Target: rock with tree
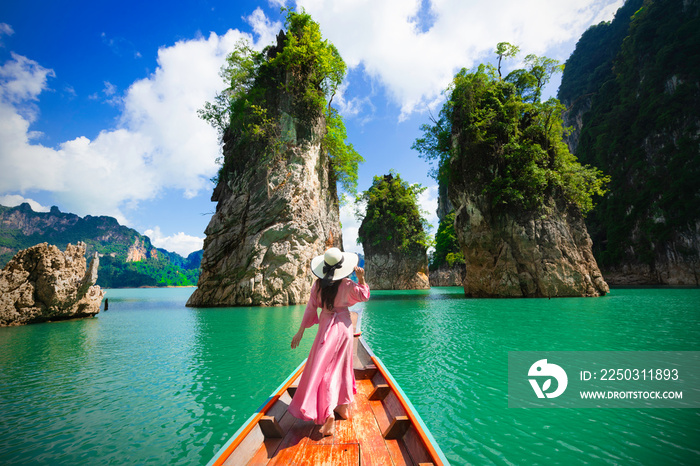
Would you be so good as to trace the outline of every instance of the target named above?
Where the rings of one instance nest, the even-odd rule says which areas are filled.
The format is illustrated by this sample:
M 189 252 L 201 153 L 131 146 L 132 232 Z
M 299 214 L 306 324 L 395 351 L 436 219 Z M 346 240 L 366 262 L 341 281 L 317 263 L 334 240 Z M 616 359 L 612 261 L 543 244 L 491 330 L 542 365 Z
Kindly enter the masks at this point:
M 558 96 L 568 108 L 566 123 L 574 128 L 568 141 L 571 149 L 582 162 L 595 164 L 611 176 L 609 192 L 586 219 L 594 244 L 593 252 L 608 282 L 621 285 L 700 285 L 700 131 L 700 17 L 700 0 L 627 0 L 611 22 L 599 24 L 588 29 L 580 39 L 566 65 Z
M 0 272 L 0 326 L 11 326 L 42 322 L 94 316 L 99 312 L 104 293 L 99 286 L 95 285 L 99 260 L 96 252 L 86 268 L 86 244 L 67 245 L 65 252 L 47 243 L 42 243 L 18 252 Z
M 426 189 L 417 184 L 409 184 L 398 175 L 392 173 L 384 176 L 375 176 L 370 188 L 358 196 L 357 203 L 366 205 L 364 214 L 358 213 L 362 220 L 358 233 L 358 240 L 363 246 L 367 281 L 372 289 L 399 290 L 429 288 L 427 252 L 428 242 L 427 230 L 428 226 L 421 214 L 418 202 L 418 195 Z
M 256 53 L 246 42 L 239 43 L 221 70 L 228 87 L 202 110 L 201 116 L 219 129 L 223 144 L 223 158 L 212 199 L 217 202 L 216 210 L 207 228 L 198 287 L 188 301 L 187 306 L 280 305 L 306 303 L 313 281 L 309 265 L 311 259 L 329 247 L 343 247 L 339 215 L 338 183 L 346 192 L 354 193 L 357 181 L 357 164 L 363 160 L 346 140 L 345 128 L 341 117 L 331 105 L 334 94 L 344 78 L 346 67 L 336 48 L 321 37 L 319 26 L 309 15 L 288 10 L 286 21 L 287 32 L 280 32 L 276 44 Z
M 483 64 L 473 71 L 463 70 L 457 74 L 448 90 L 448 99 L 437 118 L 422 127 L 425 134 L 414 143 L 414 148 L 437 165 L 436 176 L 446 184 L 450 202 L 455 209 L 454 229 L 465 263 L 464 291 L 468 297 L 521 297 L 598 296 L 609 292 L 591 251 L 591 242 L 582 215 L 593 207 L 593 196 L 603 194 L 606 179 L 598 169 L 581 165 L 563 143 L 562 106 L 555 98 L 541 103 L 542 88 L 561 67 L 555 60 L 529 55 L 525 59 L 526 68 L 513 71 L 503 79 L 495 67 Z M 502 43 L 495 52 L 499 55 L 513 56 L 517 49 Z

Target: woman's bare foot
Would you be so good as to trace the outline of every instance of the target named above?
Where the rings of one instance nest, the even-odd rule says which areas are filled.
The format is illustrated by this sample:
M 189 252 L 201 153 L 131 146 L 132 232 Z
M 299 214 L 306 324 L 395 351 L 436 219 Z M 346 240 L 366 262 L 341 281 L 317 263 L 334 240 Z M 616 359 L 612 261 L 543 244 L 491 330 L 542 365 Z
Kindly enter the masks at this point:
M 347 404 L 343 404 L 336 407 L 334 411 L 338 414 L 340 418 L 344 420 L 348 419 L 349 415 L 349 408 Z
M 320 429 L 320 433 L 325 437 L 326 436 L 332 436 L 334 433 L 334 416 L 329 416 L 323 425 Z

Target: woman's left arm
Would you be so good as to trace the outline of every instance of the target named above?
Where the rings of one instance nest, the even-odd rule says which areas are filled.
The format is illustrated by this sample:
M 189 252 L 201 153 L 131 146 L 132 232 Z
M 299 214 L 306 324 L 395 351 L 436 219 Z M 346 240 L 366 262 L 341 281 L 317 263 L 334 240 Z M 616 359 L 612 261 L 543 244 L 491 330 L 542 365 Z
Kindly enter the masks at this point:
M 293 349 L 297 348 L 303 336 L 304 330 L 302 326 L 297 333 L 294 336 L 291 343 L 291 348 Z

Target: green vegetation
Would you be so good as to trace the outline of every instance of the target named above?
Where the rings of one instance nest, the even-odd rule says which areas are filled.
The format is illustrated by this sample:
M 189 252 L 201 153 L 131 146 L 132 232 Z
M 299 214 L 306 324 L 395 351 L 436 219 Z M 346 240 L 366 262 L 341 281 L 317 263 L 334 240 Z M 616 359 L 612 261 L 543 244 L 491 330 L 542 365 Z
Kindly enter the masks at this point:
M 346 131 L 341 116 L 330 104 L 346 73 L 346 66 L 334 45 L 322 39 L 319 26 L 308 14 L 287 10 L 286 23 L 287 32 L 279 38 L 282 42 L 256 53 L 247 42 L 239 42 L 222 69 L 221 75 L 228 87 L 199 112 L 201 117 L 218 129 L 225 146 L 223 163 L 216 180 L 226 181 L 232 176 L 239 176 L 284 157 L 289 143 L 309 141 L 314 135 L 313 128 L 320 116 L 325 117 L 325 131 L 322 141 L 322 148 L 330 158 L 333 180 L 338 181 L 347 192 L 355 193 L 357 184 L 357 166 L 363 159 L 346 140 Z
M 597 93 L 604 82 L 613 77 L 613 62 L 625 37 L 627 36 L 631 19 L 635 12 L 641 8 L 644 0 L 627 0 L 623 6 L 618 10 L 612 22 L 602 22 L 589 28 L 584 33 L 578 41 L 575 50 L 566 62 L 558 94 L 558 98 L 567 105 L 569 111 L 578 112 L 591 96 Z
M 462 69 L 455 77 L 447 92 L 449 97 L 436 120 L 422 126 L 423 137 L 417 139 L 412 146 L 426 159 L 438 165 L 433 174 L 439 182 L 451 184 L 455 179 L 472 184 L 488 197 L 494 208 L 536 210 L 542 207 L 547 197 L 560 192 L 568 202 L 576 205 L 585 213 L 593 209 L 593 195 L 603 195 L 606 179 L 598 169 L 581 165 L 569 151 L 563 140 L 562 106 L 556 98 L 540 102 L 541 91 L 554 73 L 561 71 L 562 66 L 552 59 L 528 55 L 525 59 L 527 68 L 513 71 L 503 80 L 494 66 L 482 64 L 474 71 Z M 502 42 L 496 51 L 499 60 L 516 52 L 518 48 Z M 452 167 L 461 167 L 455 174 Z
M 153 247 L 149 238 L 140 235 L 137 231 L 119 224 L 115 218 L 103 216 L 98 217 L 88 216 L 82 218 L 73 214 L 60 212 L 55 206 L 50 212 L 34 212 L 27 203 L 13 208 L 0 206 L 0 250 L 0 266 L 4 267 L 17 252 L 40 243 L 46 242 L 64 250 L 68 244 L 77 244 L 80 240 L 86 244 L 88 262 L 95 252 L 101 255 L 97 284 L 103 287 L 110 288 L 149 286 L 193 286 L 197 283 L 202 252 L 198 251 L 185 258 L 175 253 Z M 138 262 L 126 262 L 128 251 L 135 243 L 141 244 L 148 253 L 155 251 L 154 257 Z M 33 233 L 24 234 L 23 229 Z
M 430 244 L 427 232 L 429 225 L 421 215 L 418 203 L 418 196 L 426 189 L 417 184 L 410 184 L 402 180 L 400 175 L 392 173 L 384 176 L 375 176 L 371 187 L 359 195 L 356 200 L 357 204 L 366 203 L 366 210 L 358 234 L 358 244 L 362 244 L 365 254 L 375 254 L 383 252 L 397 252 L 408 255 L 425 253 Z
M 594 253 L 600 264 L 608 266 L 630 261 L 653 265 L 656 256 L 665 254 L 665 245 L 686 234 L 693 238 L 700 213 L 700 140 L 698 133 L 700 117 L 700 8 L 697 3 L 678 0 L 659 0 L 653 1 L 629 0 L 611 23 L 604 23 L 590 29 L 583 35 L 569 61 L 562 80 L 560 96 L 577 105 L 587 100 L 591 108 L 584 115 L 576 154 L 583 161 L 597 165 L 611 175 L 610 193 L 586 220 L 594 243 Z M 693 250 L 676 242 L 674 254 L 697 257 Z
M 163 260 L 153 259 L 148 259 L 136 262 L 126 262 L 122 259 L 107 256 L 100 259 L 97 284 L 106 288 L 116 288 L 150 286 L 196 286 L 199 275 L 199 268 L 193 269 L 186 269 Z
M 454 225 L 455 214 L 453 210 L 440 221 L 437 232 L 435 236 L 435 250 L 432 255 L 431 260 L 430 269 L 433 270 L 446 265 L 450 267 L 466 263 L 455 232 Z

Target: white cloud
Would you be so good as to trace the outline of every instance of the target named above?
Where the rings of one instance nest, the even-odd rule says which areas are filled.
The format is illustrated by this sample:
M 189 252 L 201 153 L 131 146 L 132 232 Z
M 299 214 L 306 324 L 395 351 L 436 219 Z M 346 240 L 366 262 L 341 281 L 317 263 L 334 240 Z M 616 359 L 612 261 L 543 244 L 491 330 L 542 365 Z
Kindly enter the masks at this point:
M 431 0 L 429 10 L 430 28 L 426 32 L 416 20 L 421 8 L 422 0 L 297 0 L 298 9 L 303 8 L 321 25 L 324 36 L 336 45 L 349 67 L 363 66 L 368 75 L 385 85 L 390 97 L 401 107 L 401 120 L 416 111 L 420 111 L 440 100 L 440 94 L 450 82 L 456 71 L 463 67 L 470 68 L 479 62 L 492 59 L 496 44 L 504 40 L 519 45 L 523 53 L 543 54 L 552 47 L 579 37 L 591 24 L 610 19 L 625 0 L 542 0 L 534 1 L 512 0 L 473 1 L 455 0 Z M 564 60 L 568 57 L 552 57 Z
M 23 203 L 28 203 L 35 212 L 49 212 L 50 208 L 42 205 L 32 199 L 26 198 L 22 196 L 18 195 L 2 195 L 0 198 L 0 205 L 8 207 L 14 207 L 19 205 Z
M 337 90 L 332 102 L 334 107 L 336 107 L 342 116 L 346 118 L 355 117 L 363 113 L 368 113 L 364 110 L 368 108 L 370 115 L 374 110 L 374 106 L 372 103 L 370 96 L 360 97 L 359 96 L 353 97 L 348 100 L 346 97 L 347 89 L 349 86 L 349 80 L 346 79 Z
M 5 23 L 0 23 L 0 47 L 4 47 L 4 44 L 2 39 L 4 35 L 10 36 L 14 34 L 14 30 L 13 29 L 9 24 Z
M 113 84 L 108 81 L 104 81 L 105 88 L 103 89 L 103 93 L 107 96 L 111 96 L 117 93 L 117 87 Z
M 14 34 L 14 30 L 13 29 L 9 24 L 5 23 L 0 23 L 0 37 L 4 35 L 5 35 L 9 36 Z M 3 45 L 1 41 L 0 42 L 0 46 L 2 46 Z
M 424 217 L 433 228 L 430 234 L 434 234 L 437 232 L 437 228 L 439 224 L 439 220 L 437 216 L 438 198 L 438 185 L 434 185 L 426 188 L 425 191 L 418 196 L 418 203 Z
M 30 125 L 38 115 L 34 103 L 42 91 L 47 89 L 47 80 L 54 72 L 25 57 L 12 53 L 12 59 L 0 67 L 0 194 L 23 194 L 29 190 L 51 191 L 62 210 L 82 215 L 113 215 L 123 224 L 128 224 L 128 210 L 137 206 L 140 201 L 152 199 L 165 189 L 180 189 L 186 198 L 211 189 L 210 179 L 218 168 L 215 162 L 221 151 L 216 130 L 198 117 L 197 111 L 224 86 L 218 72 L 238 40 L 244 37 L 253 43 L 252 36 L 230 29 L 225 35 L 210 34 L 208 38 L 200 37 L 159 49 L 155 73 L 134 83 L 120 96 L 115 87 L 105 80 L 104 94 L 118 100 L 122 111 L 116 128 L 103 130 L 92 140 L 83 136 L 60 144 L 55 148 L 32 143 Z M 253 44 L 260 50 L 280 27 L 280 23 L 271 23 L 257 10 L 249 19 L 260 40 Z
M 157 226 L 152 229 L 149 229 L 144 232 L 144 235 L 149 237 L 153 245 L 159 248 L 165 249 L 169 251 L 177 253 L 186 258 L 192 252 L 202 249 L 204 238 L 187 235 L 183 231 L 169 236 L 163 236 L 160 227 Z
M 276 36 L 283 27 L 280 22 L 273 22 L 268 19 L 260 7 L 258 7 L 251 15 L 246 18 L 246 21 L 250 24 L 253 29 L 254 34 L 258 37 L 257 43 L 263 46 L 274 44 L 276 44 Z
M 353 252 L 363 254 L 363 249 L 361 244 L 357 244 L 358 232 L 361 222 L 356 219 L 355 214 L 355 202 L 348 202 L 340 208 L 340 220 L 342 227 L 343 243 L 343 247 L 346 252 Z
M 105 102 L 118 108 L 123 103 L 121 95 L 117 95 L 117 86 L 113 84 L 108 81 L 104 81 L 104 87 L 101 92 L 96 92 L 88 96 L 89 99 L 94 100 L 98 100 L 104 97 L 104 102 Z
M 0 103 L 12 105 L 20 111 L 23 105 L 38 100 L 40 94 L 47 86 L 48 78 L 56 76 L 53 70 L 45 68 L 35 61 L 13 52 L 9 52 L 13 58 L 0 67 Z M 32 123 L 36 115 L 33 111 L 31 116 L 24 116 Z

